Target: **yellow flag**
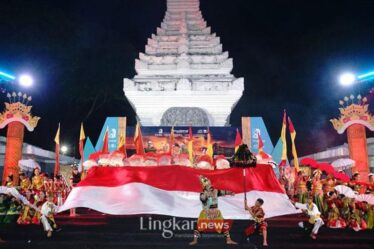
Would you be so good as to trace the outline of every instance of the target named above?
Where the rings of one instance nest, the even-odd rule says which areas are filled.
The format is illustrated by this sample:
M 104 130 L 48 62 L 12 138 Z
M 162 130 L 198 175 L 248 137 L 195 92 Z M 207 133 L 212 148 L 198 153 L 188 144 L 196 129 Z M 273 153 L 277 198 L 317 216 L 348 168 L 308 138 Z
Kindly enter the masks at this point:
M 81 123 L 80 133 L 80 137 L 79 140 L 84 140 L 86 138 L 83 126 L 83 123 Z
M 193 140 L 192 127 L 189 127 L 189 134 L 188 145 L 188 149 L 189 159 L 192 164 L 193 162 Z
M 294 166 L 297 173 L 299 169 L 299 164 L 297 152 L 295 142 L 296 134 L 296 130 L 295 132 L 294 126 L 290 118 L 288 117 L 289 130 L 291 138 L 292 144 L 292 152 L 294 159 Z
M 213 160 L 213 142 L 210 130 L 208 127 L 207 142 L 207 155 L 211 157 Z

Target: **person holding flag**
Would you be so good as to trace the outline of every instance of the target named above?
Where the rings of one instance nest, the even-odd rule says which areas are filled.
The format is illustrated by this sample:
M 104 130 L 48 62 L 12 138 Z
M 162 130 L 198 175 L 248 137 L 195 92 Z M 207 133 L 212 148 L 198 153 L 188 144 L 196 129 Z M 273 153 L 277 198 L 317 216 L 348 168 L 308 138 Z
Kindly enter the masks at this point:
M 260 198 L 259 197 L 256 201 L 254 206 L 250 207 L 248 206 L 246 198 L 244 201 L 244 209 L 249 212 L 249 213 L 253 219 L 253 220 L 249 226 L 245 229 L 245 232 L 246 236 L 251 236 L 257 229 L 259 232 L 261 236 L 262 234 L 263 240 L 263 246 L 266 247 L 268 246 L 267 237 L 267 223 L 265 220 L 265 213 L 262 207 L 264 203 L 264 200 Z

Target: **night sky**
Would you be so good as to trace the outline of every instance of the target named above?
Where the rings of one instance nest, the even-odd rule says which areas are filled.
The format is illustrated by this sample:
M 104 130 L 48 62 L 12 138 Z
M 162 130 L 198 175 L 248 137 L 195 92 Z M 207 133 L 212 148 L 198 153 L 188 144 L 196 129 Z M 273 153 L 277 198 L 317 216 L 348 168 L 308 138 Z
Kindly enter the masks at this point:
M 201 9 L 207 22 L 221 39 L 224 48 L 234 60 L 234 76 L 245 78 L 245 93 L 231 116 L 231 125 L 240 125 L 240 116 L 263 116 L 274 144 L 280 136 L 282 112 L 285 108 L 293 120 L 297 133 L 297 147 L 301 155 L 318 151 L 343 143 L 346 139 L 346 135 L 337 135 L 328 119 L 338 116 L 338 100 L 351 93 L 366 95 L 371 86 L 367 84 L 348 88 L 341 87 L 336 80 L 340 72 L 349 71 L 364 73 L 374 69 L 374 0 L 352 1 L 329 1 L 323 0 L 303 1 L 201 0 Z M 25 141 L 50 150 L 54 149 L 54 137 L 59 121 L 62 129 L 61 142 L 73 146 L 77 154 L 80 122 L 84 122 L 87 134 L 95 143 L 106 116 L 128 116 L 128 125 L 135 125 L 135 114 L 123 95 L 123 77 L 131 78 L 135 75 L 134 62 L 140 52 L 144 52 L 146 41 L 161 23 L 166 7 L 166 0 L 134 0 L 80 1 L 2 0 L 0 10 L 0 70 L 16 74 L 27 72 L 33 75 L 36 81 L 33 88 L 25 91 L 33 96 L 34 114 L 43 117 L 34 133 L 26 132 Z M 0 135 L 6 134 L 4 129 Z

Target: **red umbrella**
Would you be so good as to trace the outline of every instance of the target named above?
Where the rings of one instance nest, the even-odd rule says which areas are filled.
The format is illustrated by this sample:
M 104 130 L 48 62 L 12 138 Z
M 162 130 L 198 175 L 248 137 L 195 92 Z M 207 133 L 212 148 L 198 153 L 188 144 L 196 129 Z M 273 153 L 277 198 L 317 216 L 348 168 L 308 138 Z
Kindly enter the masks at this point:
M 313 168 L 318 168 L 318 162 L 315 160 L 311 158 L 305 158 L 301 160 L 300 163 L 302 165 L 308 165 L 312 167 Z
M 333 175 L 335 172 L 334 168 L 332 167 L 333 166 L 327 163 L 321 163 L 319 164 L 318 165 L 319 169 L 326 172 L 326 173 L 331 174 Z

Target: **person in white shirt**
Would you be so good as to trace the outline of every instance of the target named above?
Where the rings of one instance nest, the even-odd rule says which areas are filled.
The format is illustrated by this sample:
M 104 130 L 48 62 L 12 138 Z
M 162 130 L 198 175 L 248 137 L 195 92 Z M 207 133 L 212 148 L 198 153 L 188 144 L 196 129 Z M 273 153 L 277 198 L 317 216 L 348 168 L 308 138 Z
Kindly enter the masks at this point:
M 309 216 L 309 223 L 314 226 L 313 227 L 311 232 L 310 237 L 315 240 L 317 237 L 318 232 L 320 227 L 324 225 L 324 223 L 321 217 L 321 214 L 317 206 L 313 201 L 313 197 L 309 196 L 306 204 L 299 203 L 295 203 L 295 207 L 302 210 L 303 212 Z M 304 224 L 303 222 L 299 222 L 299 226 L 304 229 Z
M 52 194 L 48 195 L 47 200 L 42 206 L 40 210 L 41 216 L 41 222 L 43 226 L 44 230 L 47 234 L 47 238 L 52 236 L 52 231 L 57 229 L 57 225 L 54 219 L 54 214 L 58 212 L 58 208 L 59 207 L 54 204 L 53 199 L 54 199 Z

